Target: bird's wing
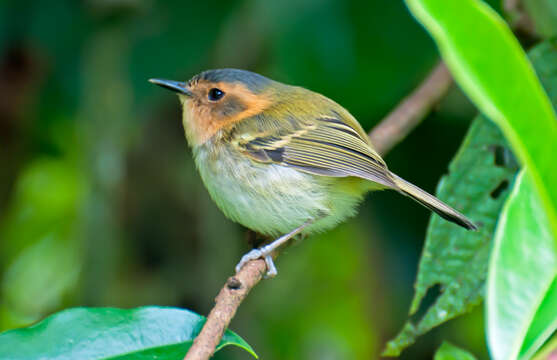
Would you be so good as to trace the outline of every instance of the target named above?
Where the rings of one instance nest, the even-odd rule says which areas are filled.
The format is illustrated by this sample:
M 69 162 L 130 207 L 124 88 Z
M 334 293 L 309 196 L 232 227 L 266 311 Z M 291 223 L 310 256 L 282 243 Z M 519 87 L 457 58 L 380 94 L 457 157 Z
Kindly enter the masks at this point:
M 322 116 L 303 120 L 290 118 L 278 121 L 272 118 L 256 116 L 244 121 L 241 127 L 236 128 L 231 138 L 231 144 L 244 154 L 259 162 L 273 163 L 296 168 L 303 171 L 318 175 L 338 177 L 354 176 L 370 180 L 388 187 L 397 187 L 383 160 L 372 148 L 365 134 L 360 128 L 356 129 L 347 121 L 343 121 L 340 116 Z

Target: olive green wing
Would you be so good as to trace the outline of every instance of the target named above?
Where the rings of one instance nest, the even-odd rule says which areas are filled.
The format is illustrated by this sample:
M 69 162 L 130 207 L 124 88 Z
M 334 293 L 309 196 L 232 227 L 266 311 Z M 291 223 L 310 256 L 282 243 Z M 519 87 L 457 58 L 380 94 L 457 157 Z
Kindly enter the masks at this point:
M 256 161 L 268 163 L 273 163 L 296 168 L 302 171 L 318 175 L 338 177 L 353 176 L 363 178 L 390 187 L 397 187 L 387 167 L 381 158 L 372 148 L 365 134 L 344 121 L 340 117 L 326 116 L 303 120 L 292 118 L 278 121 L 274 119 L 261 116 L 245 119 L 241 127 L 235 129 L 231 142 L 238 150 Z

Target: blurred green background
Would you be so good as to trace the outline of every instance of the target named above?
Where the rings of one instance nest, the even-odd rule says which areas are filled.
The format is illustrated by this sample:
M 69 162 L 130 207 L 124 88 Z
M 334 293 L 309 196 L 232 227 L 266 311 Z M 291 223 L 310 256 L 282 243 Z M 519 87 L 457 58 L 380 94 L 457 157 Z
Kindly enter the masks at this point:
M 152 0 L 16 1 L 3 0 L 0 7 L 0 330 L 27 325 L 63 308 L 79 306 L 133 307 L 152 304 L 185 307 L 206 316 L 217 293 L 239 258 L 248 249 L 246 230 L 226 219 L 209 198 L 196 171 L 181 126 L 178 98 L 146 81 L 152 77 L 185 80 L 208 68 L 235 67 L 252 70 L 277 80 L 310 88 L 340 102 L 369 130 L 426 76 L 439 59 L 432 41 L 409 14 L 402 0 L 348 1 L 336 0 L 156 1 Z M 385 342 L 396 335 L 406 318 L 429 214 L 424 208 L 393 192 L 371 194 L 365 201 L 358 216 L 330 232 L 291 246 L 278 260 L 279 277 L 260 284 L 242 305 L 231 326 L 253 346 L 262 359 L 377 359 Z M 391 169 L 432 193 L 458 146 L 476 110 L 455 87 L 424 123 L 386 157 Z M 481 358 L 487 357 L 481 307 L 475 312 L 437 328 L 404 353 L 402 359 L 430 359 L 443 339 L 465 347 Z M 215 356 L 219 359 L 246 359 L 250 355 L 229 347 Z

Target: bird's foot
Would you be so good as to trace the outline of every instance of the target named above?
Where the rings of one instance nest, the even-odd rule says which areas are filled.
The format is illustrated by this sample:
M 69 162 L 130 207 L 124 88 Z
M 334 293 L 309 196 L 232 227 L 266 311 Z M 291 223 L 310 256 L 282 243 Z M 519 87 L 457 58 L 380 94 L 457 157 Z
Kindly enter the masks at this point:
M 264 278 L 271 278 L 275 277 L 278 273 L 271 254 L 274 249 L 270 249 L 266 246 L 260 248 L 251 250 L 243 256 L 238 264 L 237 264 L 235 269 L 237 273 L 250 261 L 262 258 L 266 261 L 267 271 Z
M 300 226 L 289 233 L 280 237 L 269 244 L 256 249 L 254 249 L 245 254 L 237 265 L 235 269 L 237 273 L 250 261 L 262 258 L 265 260 L 267 267 L 267 272 L 264 278 L 270 278 L 275 277 L 278 273 L 273 261 L 272 253 L 281 246 L 293 237 L 300 233 L 306 227 L 314 222 L 314 220 L 308 220 Z

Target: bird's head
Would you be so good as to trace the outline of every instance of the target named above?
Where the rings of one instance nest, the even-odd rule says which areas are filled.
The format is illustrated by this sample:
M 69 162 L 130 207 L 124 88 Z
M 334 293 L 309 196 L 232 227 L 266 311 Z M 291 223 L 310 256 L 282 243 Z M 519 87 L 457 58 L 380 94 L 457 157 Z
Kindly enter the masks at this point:
M 183 106 L 183 123 L 190 146 L 197 146 L 203 144 L 220 130 L 228 127 L 244 119 L 260 113 L 269 107 L 272 103 L 274 90 L 282 85 L 265 77 L 249 71 L 234 69 L 219 69 L 202 72 L 186 82 L 158 79 L 149 79 L 150 82 L 176 92 L 180 99 Z

